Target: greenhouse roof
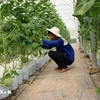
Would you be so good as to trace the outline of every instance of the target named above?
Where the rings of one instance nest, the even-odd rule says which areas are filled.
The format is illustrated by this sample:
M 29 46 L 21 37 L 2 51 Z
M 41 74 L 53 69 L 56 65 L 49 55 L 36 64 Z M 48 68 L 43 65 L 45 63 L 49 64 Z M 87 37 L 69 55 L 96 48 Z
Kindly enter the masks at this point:
M 54 4 L 56 9 L 61 17 L 64 21 L 68 21 L 73 19 L 73 16 L 72 16 L 74 8 L 73 0 L 52 0 L 50 1 Z
M 72 30 L 70 31 L 75 30 L 75 17 L 73 17 L 74 9 L 75 4 L 76 0 L 52 0 L 50 1 L 54 4 L 56 11 L 57 9 L 57 12 L 67 27 L 71 29 Z M 73 32 L 72 31 L 72 33 L 73 33 Z

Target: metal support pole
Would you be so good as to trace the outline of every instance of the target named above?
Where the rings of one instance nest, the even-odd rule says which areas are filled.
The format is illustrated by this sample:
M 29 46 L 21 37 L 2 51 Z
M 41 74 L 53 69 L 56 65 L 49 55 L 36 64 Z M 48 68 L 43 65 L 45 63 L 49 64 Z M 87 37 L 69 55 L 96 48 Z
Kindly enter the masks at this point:
M 87 53 L 86 50 L 86 40 L 83 36 L 83 45 L 84 53 L 86 54 Z
M 96 46 L 97 47 L 96 43 L 96 39 L 94 34 L 91 30 L 90 33 L 90 38 L 91 48 L 92 60 L 96 66 L 97 64 L 97 56 L 95 50 Z M 89 22 L 89 27 L 91 27 L 91 24 L 90 24 L 92 21 L 89 17 L 88 24 Z
M 81 35 L 80 38 L 80 47 L 83 51 L 83 40 Z
M 96 39 L 93 32 L 91 31 L 90 30 L 90 35 L 91 47 L 92 59 L 95 65 L 97 65 L 97 56 L 95 50 L 96 46 L 97 48 L 96 43 Z

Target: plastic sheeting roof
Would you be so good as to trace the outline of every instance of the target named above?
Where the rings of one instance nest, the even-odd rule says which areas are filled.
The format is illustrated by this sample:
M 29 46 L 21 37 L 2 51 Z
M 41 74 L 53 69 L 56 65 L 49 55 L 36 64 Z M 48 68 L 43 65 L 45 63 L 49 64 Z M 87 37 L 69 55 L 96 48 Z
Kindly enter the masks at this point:
M 51 0 L 51 1 L 55 7 L 55 8 L 57 11 L 57 12 L 65 24 L 69 29 L 71 33 L 72 38 L 75 37 L 75 34 L 72 33 L 77 30 L 75 29 L 76 27 L 76 23 L 75 16 L 74 18 L 72 14 L 74 13 L 74 9 L 76 0 Z
M 73 19 L 73 16 L 72 16 L 74 9 L 74 3 L 73 2 L 75 1 L 71 0 L 52 0 L 50 1 L 54 4 L 57 11 L 61 17 L 64 21 L 68 21 Z

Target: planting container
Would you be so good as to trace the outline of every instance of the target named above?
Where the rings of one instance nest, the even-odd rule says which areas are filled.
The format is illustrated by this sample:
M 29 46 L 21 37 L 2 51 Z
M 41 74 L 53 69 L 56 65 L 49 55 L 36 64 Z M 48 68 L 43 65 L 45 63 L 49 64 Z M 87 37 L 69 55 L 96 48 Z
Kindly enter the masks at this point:
M 18 82 L 17 77 L 16 75 L 13 79 L 13 84 L 8 88 L 11 90 L 16 90 L 18 87 Z
M 9 87 L 7 87 L 2 84 L 0 84 L 0 99 L 2 99 L 7 97 L 11 94 L 11 90 L 10 92 Z

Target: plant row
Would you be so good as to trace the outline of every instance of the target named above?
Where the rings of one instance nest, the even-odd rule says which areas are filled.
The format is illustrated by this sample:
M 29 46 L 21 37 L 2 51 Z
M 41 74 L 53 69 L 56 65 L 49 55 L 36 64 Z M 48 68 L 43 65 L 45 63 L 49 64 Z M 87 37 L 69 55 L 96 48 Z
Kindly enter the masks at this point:
M 95 65 L 99 65 L 100 67 L 100 49 L 99 51 L 100 47 L 100 0 L 87 0 L 81 1 L 83 0 L 77 0 L 76 7 L 75 6 L 74 16 L 78 18 L 79 22 L 79 31 L 78 29 L 79 36 L 79 40 L 81 49 L 88 55 L 89 55 L 91 59 L 94 63 Z M 100 96 L 100 88 L 97 88 L 97 92 Z
M 74 16 L 78 18 L 79 22 L 79 27 L 78 31 L 79 35 L 79 40 L 81 43 L 81 47 L 85 52 L 86 53 L 88 54 L 88 50 L 91 55 L 92 55 L 91 59 L 95 61 L 92 61 L 96 64 L 98 59 L 99 61 L 100 59 L 100 50 L 99 52 L 100 46 L 100 0 L 88 0 L 80 1 L 82 0 L 77 0 L 76 7 L 75 6 Z
M 45 39 L 49 39 L 48 36 L 46 28 L 52 28 L 50 27 L 56 26 L 61 30 L 61 34 L 69 41 L 70 41 L 70 37 L 69 32 L 59 16 L 56 11 L 53 5 L 50 1 L 51 0 L 5 0 L 3 1 L 4 0 L 0 1 L 0 69 L 4 69 L 0 72 L 0 74 L 2 74 L 0 78 L 0 83 L 3 84 L 5 78 L 10 78 L 15 75 L 17 75 L 16 68 L 16 63 L 19 63 L 20 66 L 19 66 L 21 69 L 24 63 L 28 63 L 33 58 L 36 56 L 46 55 L 45 54 L 46 52 L 42 49 L 40 45 L 43 43 L 41 41 L 44 37 Z M 36 40 L 36 42 L 32 43 L 32 39 L 35 38 Z

